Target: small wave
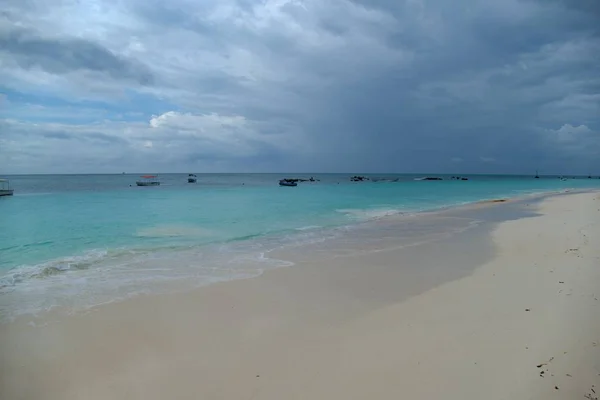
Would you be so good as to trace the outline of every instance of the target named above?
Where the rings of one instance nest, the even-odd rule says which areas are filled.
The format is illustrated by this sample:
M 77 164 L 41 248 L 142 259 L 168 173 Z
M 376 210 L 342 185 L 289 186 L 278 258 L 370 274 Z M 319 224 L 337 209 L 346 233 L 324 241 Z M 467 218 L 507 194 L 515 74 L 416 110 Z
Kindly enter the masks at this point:
M 347 229 L 343 227 L 323 230 L 314 225 L 282 232 L 248 235 L 212 243 L 136 248 L 125 247 L 94 250 L 37 264 L 16 267 L 0 276 L 0 319 L 25 314 L 33 315 L 55 307 L 78 310 L 128 298 L 143 293 L 158 293 L 170 290 L 185 290 L 217 282 L 255 277 L 267 270 L 284 267 L 291 267 L 295 263 L 281 258 L 279 251 L 313 243 L 319 243 L 336 237 Z M 159 229 L 159 233 L 166 233 Z
M 108 255 L 108 251 L 104 250 L 91 250 L 80 256 L 72 256 L 61 258 L 32 266 L 26 265 L 14 268 L 6 275 L 0 277 L 0 289 L 15 285 L 29 279 L 42 278 L 59 274 L 63 272 L 74 270 L 81 270 L 86 269 L 103 259 Z
M 51 245 L 55 243 L 54 241 L 39 241 L 41 242 L 27 243 L 0 248 L 0 252 L 4 251 L 25 250 L 25 251 L 33 247 L 42 247 Z
M 260 252 L 256 254 L 243 255 L 230 259 L 226 264 L 240 264 L 247 265 L 256 264 L 260 266 L 259 273 L 262 273 L 266 269 L 270 269 L 284 267 L 290 267 L 295 265 L 293 262 L 285 260 L 268 257 L 266 256 L 265 252 Z
M 335 211 L 345 214 L 350 217 L 355 219 L 362 220 L 370 220 L 383 218 L 395 215 L 403 214 L 401 210 L 388 208 L 380 208 L 378 209 L 339 209 Z
M 158 225 L 140 229 L 137 231 L 136 236 L 140 237 L 149 238 L 181 237 L 205 237 L 214 235 L 214 232 L 201 227 L 184 225 L 168 224 L 170 225 Z
M 323 226 L 315 225 L 308 225 L 303 227 L 295 228 L 296 231 L 304 231 L 316 229 L 320 228 Z

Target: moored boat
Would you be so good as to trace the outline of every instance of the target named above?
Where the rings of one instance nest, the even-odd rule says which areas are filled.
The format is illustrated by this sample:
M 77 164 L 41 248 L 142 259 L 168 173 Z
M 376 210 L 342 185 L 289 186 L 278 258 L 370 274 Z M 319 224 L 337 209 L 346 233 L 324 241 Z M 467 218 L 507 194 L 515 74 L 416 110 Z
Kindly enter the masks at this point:
M 297 186 L 297 182 L 291 180 L 283 179 L 279 181 L 279 185 L 282 186 L 286 186 L 293 187 Z
M 139 186 L 158 186 L 160 185 L 160 181 L 158 180 L 158 176 L 154 175 L 145 175 L 141 176 L 142 180 L 136 181 L 136 185 Z
M 10 182 L 6 179 L 0 179 L 0 196 L 9 196 L 13 195 L 14 191 L 10 186 Z

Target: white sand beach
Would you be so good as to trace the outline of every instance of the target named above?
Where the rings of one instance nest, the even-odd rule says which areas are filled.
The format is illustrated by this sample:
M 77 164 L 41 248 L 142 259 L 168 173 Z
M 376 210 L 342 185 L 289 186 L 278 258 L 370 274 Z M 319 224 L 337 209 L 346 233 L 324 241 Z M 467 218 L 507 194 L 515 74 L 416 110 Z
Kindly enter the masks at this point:
M 256 278 L 217 284 L 186 293 L 146 296 L 98 307 L 87 313 L 61 317 L 46 324 L 26 317 L 0 325 L 0 398 L 4 400 L 197 399 L 209 400 L 354 399 L 441 399 L 449 400 L 510 399 L 597 399 L 600 388 L 600 193 L 580 193 L 551 196 L 538 205 L 522 205 L 536 215 L 493 224 L 491 232 L 472 230 L 409 247 L 395 246 L 389 234 L 384 243 L 350 256 L 323 260 L 317 253 L 292 267 L 269 271 Z M 506 203 L 480 206 L 498 209 Z

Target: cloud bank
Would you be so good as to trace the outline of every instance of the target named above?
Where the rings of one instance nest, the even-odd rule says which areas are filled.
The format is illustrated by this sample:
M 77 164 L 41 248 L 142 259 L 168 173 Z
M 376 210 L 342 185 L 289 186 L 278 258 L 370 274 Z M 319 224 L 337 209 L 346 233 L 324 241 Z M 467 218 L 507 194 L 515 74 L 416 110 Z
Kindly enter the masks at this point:
M 548 173 L 600 173 L 600 6 L 597 1 L 480 0 L 333 1 L 299 0 L 142 1 L 3 0 L 0 25 L 0 173 L 157 171 L 248 172 L 288 171 L 437 172 L 530 173 L 536 169 Z

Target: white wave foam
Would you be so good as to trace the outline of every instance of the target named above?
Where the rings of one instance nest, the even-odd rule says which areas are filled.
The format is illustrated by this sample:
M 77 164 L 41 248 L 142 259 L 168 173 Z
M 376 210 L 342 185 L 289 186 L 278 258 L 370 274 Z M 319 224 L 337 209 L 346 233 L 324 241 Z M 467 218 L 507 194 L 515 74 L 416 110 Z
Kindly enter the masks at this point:
M 13 269 L 0 278 L 0 289 L 10 286 L 14 286 L 28 279 L 38 278 L 42 278 L 71 270 L 78 270 L 85 269 L 105 258 L 109 252 L 105 250 L 96 249 L 88 251 L 81 255 L 64 257 L 35 265 L 24 265 Z
M 192 289 L 218 282 L 255 277 L 267 270 L 293 266 L 292 262 L 270 256 L 271 251 L 286 247 L 294 247 L 300 244 L 320 240 L 323 235 L 318 231 L 306 231 L 288 235 L 263 237 L 237 242 L 194 246 L 130 249 L 93 250 L 80 255 L 65 257 L 39 264 L 16 267 L 0 279 L 0 319 L 24 315 L 35 315 L 56 307 L 69 312 L 88 309 L 98 305 L 122 300 L 146 293 L 159 293 Z
M 304 231 L 316 229 L 320 228 L 323 226 L 315 225 L 307 225 L 309 226 L 300 227 L 295 229 L 295 230 L 300 231 Z
M 354 219 L 363 220 L 370 220 L 383 218 L 395 215 L 403 214 L 401 210 L 389 208 L 377 208 L 375 209 L 339 209 L 335 211 L 345 214 L 350 217 Z

